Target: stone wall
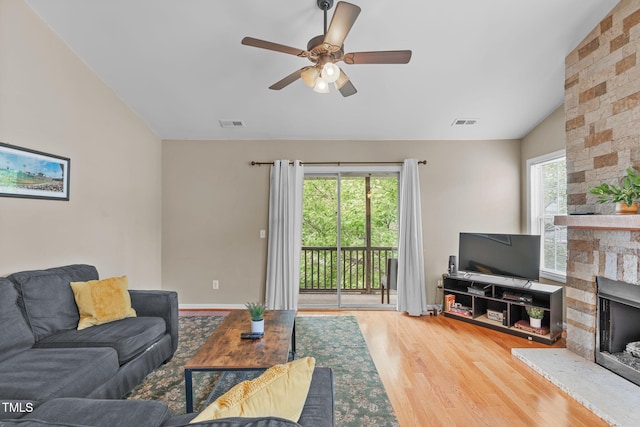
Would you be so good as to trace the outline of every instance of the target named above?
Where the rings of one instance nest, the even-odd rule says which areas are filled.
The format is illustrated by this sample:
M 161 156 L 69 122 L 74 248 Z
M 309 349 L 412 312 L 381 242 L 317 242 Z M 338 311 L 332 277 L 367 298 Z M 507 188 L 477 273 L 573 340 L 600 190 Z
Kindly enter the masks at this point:
M 640 167 L 640 65 L 637 60 L 640 47 L 640 3 L 636 0 L 622 0 L 566 59 L 565 101 L 568 186 L 568 212 L 593 211 L 602 214 L 611 214 L 614 210 L 613 204 L 597 205 L 595 196 L 588 194 L 589 188 L 604 182 L 617 184 L 629 166 Z M 570 228 L 568 235 L 569 259 L 567 269 L 566 300 L 567 308 L 567 348 L 587 359 L 594 360 L 596 321 L 596 276 L 638 284 L 638 256 L 640 252 L 640 231 L 593 230 Z

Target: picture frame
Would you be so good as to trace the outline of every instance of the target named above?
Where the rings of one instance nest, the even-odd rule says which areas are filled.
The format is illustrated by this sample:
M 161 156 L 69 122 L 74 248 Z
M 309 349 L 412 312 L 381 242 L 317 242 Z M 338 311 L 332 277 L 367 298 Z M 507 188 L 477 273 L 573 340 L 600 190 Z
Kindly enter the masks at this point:
M 0 142 L 0 197 L 11 197 L 30 198 L 69 201 L 70 158 L 68 158 L 12 145 Z

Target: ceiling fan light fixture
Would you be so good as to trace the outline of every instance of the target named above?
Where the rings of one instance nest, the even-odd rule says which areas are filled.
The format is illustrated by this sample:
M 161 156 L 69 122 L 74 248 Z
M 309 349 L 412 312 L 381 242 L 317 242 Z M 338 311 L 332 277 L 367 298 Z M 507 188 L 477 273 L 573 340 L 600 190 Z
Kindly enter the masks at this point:
M 329 86 L 327 82 L 322 77 L 318 77 L 316 80 L 315 86 L 313 88 L 314 91 L 320 93 L 329 93 Z
M 303 70 L 300 74 L 301 79 L 302 79 L 305 84 L 306 85 L 311 88 L 314 88 L 317 79 L 319 75 L 319 73 L 316 67 L 308 67 L 307 69 Z
M 328 62 L 324 64 L 322 69 L 321 76 L 326 82 L 331 83 L 335 82 L 340 76 L 340 68 L 332 62 Z

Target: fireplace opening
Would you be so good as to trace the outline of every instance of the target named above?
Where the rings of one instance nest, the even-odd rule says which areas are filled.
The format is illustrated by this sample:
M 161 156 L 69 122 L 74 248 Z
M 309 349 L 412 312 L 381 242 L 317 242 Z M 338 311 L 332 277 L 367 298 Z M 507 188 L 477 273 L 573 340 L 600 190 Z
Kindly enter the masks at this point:
M 598 292 L 596 350 L 595 358 L 597 363 L 640 386 L 640 286 L 599 277 L 597 278 Z

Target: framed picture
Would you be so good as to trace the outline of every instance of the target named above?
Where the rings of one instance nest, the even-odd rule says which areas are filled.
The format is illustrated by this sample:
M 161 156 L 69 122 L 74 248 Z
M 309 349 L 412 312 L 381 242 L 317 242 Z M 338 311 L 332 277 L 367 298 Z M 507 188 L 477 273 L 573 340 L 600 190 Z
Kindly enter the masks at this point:
M 6 144 L 0 142 L 0 197 L 16 197 L 61 200 L 69 200 L 69 185 L 70 159 Z

